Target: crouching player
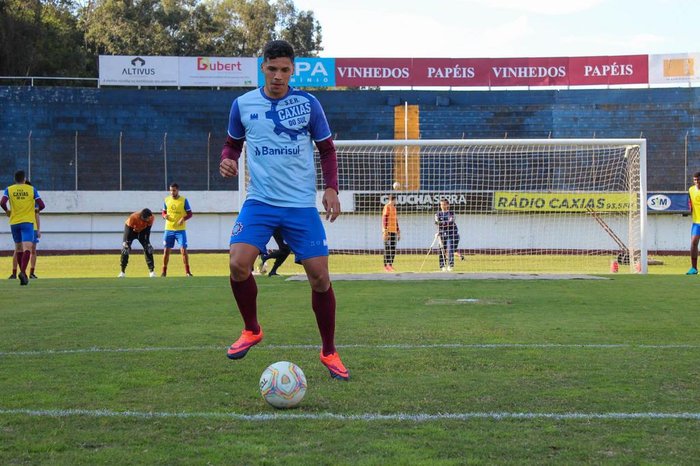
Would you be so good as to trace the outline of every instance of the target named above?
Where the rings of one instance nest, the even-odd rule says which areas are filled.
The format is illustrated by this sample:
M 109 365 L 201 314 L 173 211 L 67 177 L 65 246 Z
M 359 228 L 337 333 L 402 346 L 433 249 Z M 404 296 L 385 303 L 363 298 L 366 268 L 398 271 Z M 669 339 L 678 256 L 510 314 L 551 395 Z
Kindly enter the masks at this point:
M 132 243 L 135 239 L 139 241 L 143 248 L 145 258 L 149 271 L 149 276 L 152 278 L 156 276 L 154 270 L 153 248 L 150 242 L 150 236 L 151 228 L 154 222 L 154 217 L 150 209 L 144 208 L 143 210 L 132 213 L 125 222 L 121 255 L 121 271 L 117 277 L 122 278 L 126 276 L 125 271 L 128 264 Z

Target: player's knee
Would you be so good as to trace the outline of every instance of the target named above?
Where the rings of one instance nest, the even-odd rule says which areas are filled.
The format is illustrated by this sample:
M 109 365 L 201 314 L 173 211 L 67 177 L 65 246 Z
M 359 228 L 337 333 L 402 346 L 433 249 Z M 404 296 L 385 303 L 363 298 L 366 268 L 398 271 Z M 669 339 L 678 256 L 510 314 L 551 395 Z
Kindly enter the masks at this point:
M 154 251 L 154 250 L 153 246 L 149 243 L 150 244 L 147 244 L 145 251 L 147 254 L 148 255 L 153 255 Z
M 237 281 L 241 281 L 246 279 L 248 275 L 252 272 L 252 265 L 248 264 L 245 264 L 241 261 L 233 257 L 232 256 L 229 263 L 231 276 Z

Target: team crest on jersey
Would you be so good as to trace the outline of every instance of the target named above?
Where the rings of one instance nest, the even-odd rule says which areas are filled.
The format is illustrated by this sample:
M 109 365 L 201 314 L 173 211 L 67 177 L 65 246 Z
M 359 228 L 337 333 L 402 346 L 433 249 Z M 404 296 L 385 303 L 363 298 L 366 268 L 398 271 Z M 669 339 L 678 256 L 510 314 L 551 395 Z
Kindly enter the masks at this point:
M 298 96 L 291 96 L 281 101 L 271 103 L 271 109 L 265 113 L 266 118 L 273 121 L 275 126 L 274 130 L 275 134 L 279 135 L 283 133 L 289 135 L 291 140 L 297 140 L 298 135 L 308 134 L 308 126 L 310 121 L 311 109 L 311 102 Z
M 243 227 L 242 223 L 238 222 L 236 222 L 233 227 L 232 230 L 232 236 L 235 236 L 242 232 L 243 228 Z

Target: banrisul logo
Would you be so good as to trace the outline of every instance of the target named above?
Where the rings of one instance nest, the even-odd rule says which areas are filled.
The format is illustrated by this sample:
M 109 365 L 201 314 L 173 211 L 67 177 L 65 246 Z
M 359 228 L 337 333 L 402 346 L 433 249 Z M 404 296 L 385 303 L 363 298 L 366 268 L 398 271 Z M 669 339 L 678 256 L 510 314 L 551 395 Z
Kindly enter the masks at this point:
M 274 124 L 274 132 L 279 135 L 284 134 L 288 134 L 291 140 L 297 140 L 298 135 L 308 134 L 308 126 L 310 121 L 311 109 L 311 104 L 307 97 L 299 95 L 291 95 L 279 101 L 273 101 L 271 104 L 271 110 L 267 111 L 265 115 L 268 120 L 272 120 Z

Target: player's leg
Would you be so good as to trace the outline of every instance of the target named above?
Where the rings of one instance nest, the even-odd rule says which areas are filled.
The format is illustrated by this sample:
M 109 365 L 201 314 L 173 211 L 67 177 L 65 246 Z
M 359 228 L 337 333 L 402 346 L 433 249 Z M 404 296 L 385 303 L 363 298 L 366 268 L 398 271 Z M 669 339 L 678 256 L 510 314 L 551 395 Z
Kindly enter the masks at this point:
M 690 275 L 698 275 L 698 245 L 700 241 L 700 224 L 693 223 L 691 229 L 691 245 L 690 249 L 691 261 L 691 267 L 686 274 Z
M 178 230 L 177 239 L 180 245 L 180 250 L 182 258 L 183 263 L 185 268 L 185 275 L 191 278 L 192 274 L 190 270 L 187 248 L 188 247 L 186 231 L 183 230 L 179 231 Z
M 459 234 L 456 234 L 454 238 L 454 253 L 462 262 L 464 259 L 464 257 L 459 250 L 460 236 Z
M 163 265 L 162 270 L 161 277 L 167 277 L 167 269 L 169 262 L 170 254 L 171 250 L 174 246 L 175 242 L 175 232 L 171 230 L 164 230 L 163 243 L 164 248 L 163 255 Z
M 393 267 L 393 263 L 395 259 L 396 251 L 397 238 L 397 234 L 392 232 L 393 233 L 389 233 L 389 268 L 392 273 L 394 271 Z
M 231 359 L 240 359 L 244 357 L 250 348 L 260 342 L 263 337 L 263 332 L 257 319 L 257 286 L 251 270 L 259 253 L 265 250 L 266 245 L 276 225 L 279 209 L 257 201 L 248 200 L 244 204 L 234 225 L 230 239 L 230 255 L 229 259 L 230 273 L 230 285 L 238 308 L 244 323 L 244 328 L 238 340 L 231 345 L 227 352 L 227 356 Z
M 341 380 L 349 380 L 349 374 L 342 362 L 336 350 L 334 342 L 335 327 L 336 302 L 330 278 L 328 263 L 328 249 L 325 231 L 316 208 L 287 209 L 288 213 L 285 215 L 282 232 L 290 247 L 295 252 L 296 258 L 304 267 L 312 292 L 312 308 L 315 314 L 318 328 L 321 336 L 322 348 L 319 358 L 329 371 L 332 377 Z
M 267 276 L 274 276 L 278 275 L 277 271 L 282 265 L 290 254 L 292 250 L 288 246 L 284 245 L 278 250 L 274 252 L 270 256 L 271 259 L 274 253 L 275 261 L 272 268 Z
M 439 258 L 439 268 L 444 271 L 446 269 L 445 250 L 443 237 L 442 237 L 439 233 L 437 237 L 437 241 L 439 252 L 438 256 Z
M 150 234 L 142 230 L 137 237 L 139 242 L 142 246 L 146 263 L 149 270 L 149 275 L 151 278 L 155 278 L 155 274 L 154 267 L 155 269 L 154 256 L 154 249 L 150 241 Z
M 38 278 L 35 274 L 37 258 L 37 244 L 38 240 L 36 238 L 36 230 L 35 233 L 35 239 L 32 243 L 30 263 L 30 272 L 29 277 L 32 279 L 36 279 Z
M 7 278 L 12 279 L 17 279 L 18 259 L 19 255 L 21 255 L 21 244 L 15 243 L 15 246 L 13 251 L 12 260 L 12 272 L 10 276 Z
M 16 250 L 19 249 L 17 256 L 19 270 L 18 277 L 20 281 L 20 285 L 26 286 L 30 282 L 26 272 L 31 258 L 31 249 L 33 244 L 34 234 L 33 224 L 28 222 L 12 225 L 13 235 L 14 240 L 15 238 Z M 16 247 L 19 242 L 19 248 Z
M 122 247 L 120 255 L 120 265 L 121 271 L 118 277 L 122 279 L 125 275 L 125 272 L 128 265 L 132 242 L 136 238 L 136 234 L 132 231 L 130 227 L 125 226 Z
M 39 241 L 39 237 L 40 235 L 38 230 L 34 230 L 31 253 L 30 266 L 30 272 L 29 277 L 32 279 L 36 279 L 38 278 L 35 274 L 37 258 L 37 248 Z
M 449 236 L 446 238 L 445 251 L 447 258 L 448 270 L 451 270 L 454 266 L 454 237 Z

